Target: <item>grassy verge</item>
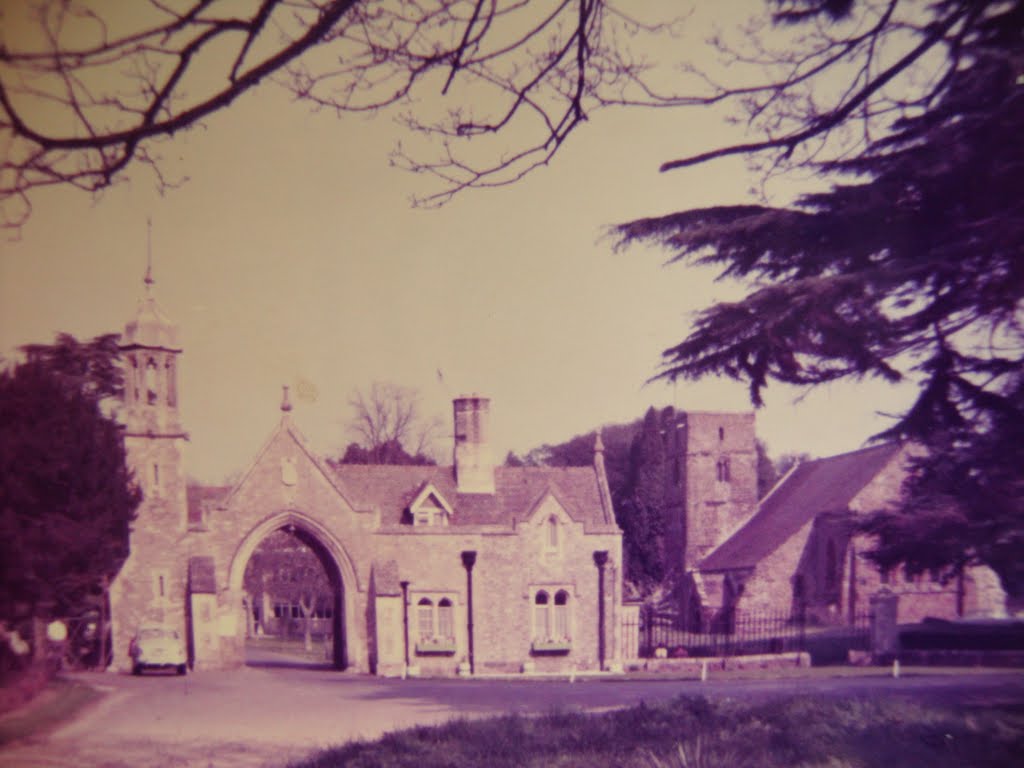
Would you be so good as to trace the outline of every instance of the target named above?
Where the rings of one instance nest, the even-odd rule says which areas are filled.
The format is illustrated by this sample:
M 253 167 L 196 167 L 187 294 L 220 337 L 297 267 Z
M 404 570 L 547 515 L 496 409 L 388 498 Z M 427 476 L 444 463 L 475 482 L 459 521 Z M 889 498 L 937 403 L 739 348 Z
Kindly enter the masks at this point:
M 38 735 L 46 732 L 70 719 L 84 707 L 98 699 L 102 694 L 90 686 L 81 683 L 64 680 L 55 680 L 29 704 L 0 718 L 0 745 Z
M 804 768 L 893 768 L 900 765 L 942 768 L 1017 766 L 1024 751 L 1024 703 L 1014 707 L 932 707 L 906 701 L 857 699 L 831 700 L 802 697 L 759 704 L 682 698 L 663 705 L 638 707 L 598 715 L 556 714 L 538 718 L 511 716 L 481 721 L 456 721 L 440 727 L 419 728 L 388 735 L 378 741 L 352 744 L 319 752 L 291 768 L 476 768 L 569 768 L 763 768 L 780 766 Z
M 709 665 L 708 676 L 709 681 L 802 679 L 813 680 L 839 678 L 872 678 L 892 676 L 892 666 L 837 666 L 807 667 L 785 666 L 762 669 L 755 668 L 722 670 Z M 1016 668 L 996 667 L 959 667 L 907 666 L 900 667 L 900 677 L 981 675 L 1006 676 L 1024 676 L 1024 670 Z M 654 681 L 699 680 L 700 671 L 647 671 L 638 669 L 629 671 L 621 676 L 604 678 L 608 682 L 633 681 L 637 680 Z

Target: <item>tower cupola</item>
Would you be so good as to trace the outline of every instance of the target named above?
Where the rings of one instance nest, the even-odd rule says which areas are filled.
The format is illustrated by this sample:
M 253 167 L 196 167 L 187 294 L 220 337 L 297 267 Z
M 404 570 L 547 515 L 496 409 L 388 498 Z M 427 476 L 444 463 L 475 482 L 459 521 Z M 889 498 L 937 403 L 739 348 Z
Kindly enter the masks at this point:
M 126 324 L 120 345 L 124 370 L 124 422 L 129 433 L 166 435 L 181 434 L 178 399 L 178 357 L 181 352 L 178 328 L 162 311 L 153 295 L 152 263 L 150 259 L 144 280 L 144 294 L 139 301 L 133 318 Z

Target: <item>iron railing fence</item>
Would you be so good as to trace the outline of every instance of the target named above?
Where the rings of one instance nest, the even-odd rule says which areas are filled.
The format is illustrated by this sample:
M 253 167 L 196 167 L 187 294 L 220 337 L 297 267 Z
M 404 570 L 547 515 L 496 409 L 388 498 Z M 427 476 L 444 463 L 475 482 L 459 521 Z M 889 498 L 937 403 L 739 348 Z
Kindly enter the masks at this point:
M 823 643 L 840 645 L 846 648 L 868 648 L 871 615 L 868 611 L 858 612 L 849 624 L 823 626 L 812 621 L 806 612 L 759 610 L 736 610 L 695 626 L 693 621 L 671 611 L 658 610 L 651 606 L 645 606 L 637 613 L 623 621 L 623 653 L 626 658 L 650 658 L 660 655 L 659 648 L 668 657 L 717 657 L 806 651 L 809 646 Z

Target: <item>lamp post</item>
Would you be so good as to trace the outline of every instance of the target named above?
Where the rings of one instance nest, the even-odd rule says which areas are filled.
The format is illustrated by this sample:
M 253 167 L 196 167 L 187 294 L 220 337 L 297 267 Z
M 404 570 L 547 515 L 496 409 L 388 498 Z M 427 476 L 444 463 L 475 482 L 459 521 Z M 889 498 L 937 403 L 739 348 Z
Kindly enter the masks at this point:
M 598 646 L 599 670 L 604 670 L 605 664 L 605 603 L 604 570 L 608 560 L 608 551 L 594 551 L 593 556 L 594 561 L 598 569 L 598 615 L 599 623 Z
M 475 673 L 474 658 L 474 639 L 473 606 L 472 571 L 476 561 L 476 551 L 463 551 L 461 554 L 462 563 L 467 572 L 467 621 L 468 643 L 468 658 L 471 676 Z
M 401 581 L 400 584 L 402 591 L 403 617 L 404 664 L 407 670 L 410 662 L 409 649 L 409 628 L 408 605 L 408 593 L 409 581 Z

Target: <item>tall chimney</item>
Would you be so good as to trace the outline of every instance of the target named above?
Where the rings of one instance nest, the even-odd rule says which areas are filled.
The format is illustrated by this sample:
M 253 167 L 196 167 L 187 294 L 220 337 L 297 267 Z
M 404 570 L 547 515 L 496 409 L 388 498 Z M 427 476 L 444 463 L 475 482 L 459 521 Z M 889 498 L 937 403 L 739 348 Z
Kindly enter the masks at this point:
M 494 479 L 494 468 L 488 440 L 489 399 L 475 395 L 453 400 L 454 414 L 454 468 L 459 493 L 493 494 L 495 490 Z

